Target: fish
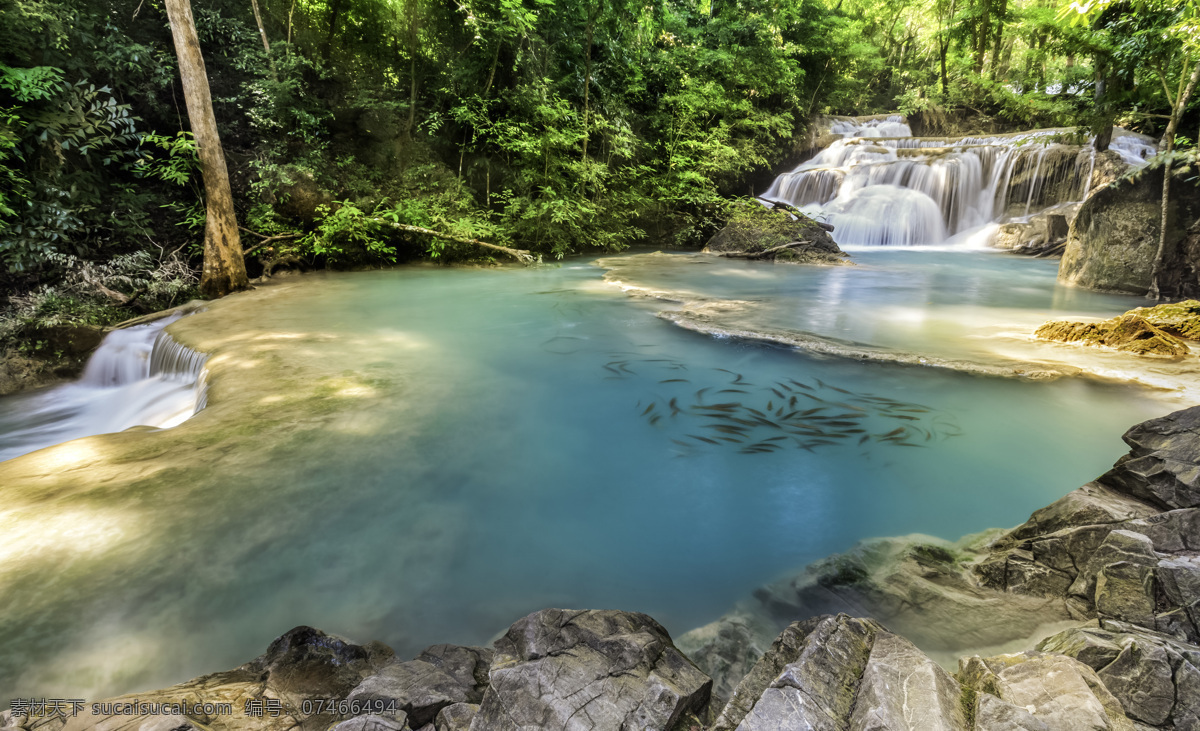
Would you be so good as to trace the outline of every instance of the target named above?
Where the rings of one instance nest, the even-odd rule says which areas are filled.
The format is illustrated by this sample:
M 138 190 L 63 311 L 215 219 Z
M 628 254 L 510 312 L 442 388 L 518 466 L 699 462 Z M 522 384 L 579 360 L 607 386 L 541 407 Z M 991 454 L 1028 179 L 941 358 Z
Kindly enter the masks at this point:
M 777 436 L 771 437 L 762 441 L 766 442 L 772 442 L 789 439 L 785 436 Z
M 773 412 L 774 408 L 773 401 L 768 401 L 767 407 L 767 411 L 769 412 Z
M 887 433 L 888 434 L 879 435 L 880 438 L 885 438 L 902 435 L 908 431 L 902 427 Z
M 858 440 L 858 444 L 861 445 L 865 443 L 870 439 L 870 435 L 869 434 L 865 434 Z
M 794 395 L 789 398 L 788 402 L 790 406 L 794 407 L 796 405 L 797 397 Z
M 690 447 L 693 446 L 689 444 L 680 440 L 675 439 L 671 439 L 671 442 L 677 445 L 684 447 Z
M 795 386 L 809 390 L 812 390 L 810 386 L 800 382 L 793 379 L 788 379 L 788 382 L 794 384 Z
M 824 410 L 826 407 L 815 407 L 817 408 L 810 409 L 800 412 L 800 417 L 807 417 L 817 413 Z
M 705 387 L 698 390 L 695 395 L 697 400 L 701 400 L 704 393 L 712 389 L 709 387 Z
M 857 422 L 837 420 L 835 421 L 829 421 L 825 423 L 829 426 L 840 427 L 852 427 L 857 425 Z
M 657 403 L 653 402 L 642 412 L 641 416 L 647 416 L 655 407 Z
M 717 392 L 718 393 L 738 393 L 747 394 L 748 392 L 744 390 L 740 389 L 724 389 Z
M 726 424 L 706 424 L 702 427 L 711 428 L 726 434 L 735 434 L 740 436 L 744 436 L 746 431 L 744 428 Z
M 812 445 L 807 442 L 802 442 L 798 439 L 795 439 L 798 449 L 803 449 L 810 452 L 813 452 Z
M 690 434 L 686 436 L 689 438 L 698 440 L 710 444 L 716 445 L 719 443 L 712 439 L 702 436 Z
M 616 375 L 621 376 L 620 371 L 613 367 L 609 365 L 605 365 L 602 367 Z
M 657 424 L 661 420 L 662 416 L 656 414 L 651 417 L 649 421 L 652 426 Z
M 659 384 L 668 383 L 687 383 L 691 382 L 687 379 L 679 378 L 673 378 L 671 379 L 659 380 Z
M 707 405 L 699 405 L 695 407 L 696 409 L 707 410 L 729 411 L 739 406 L 739 404 L 732 402 L 726 403 Z
M 742 442 L 741 440 L 735 439 L 727 436 L 723 437 L 719 436 L 718 439 L 731 443 L 736 444 L 741 444 Z
M 904 420 L 915 421 L 919 421 L 918 417 L 908 415 L 900 414 L 887 414 L 883 414 L 883 416 L 891 418 Z
M 771 390 L 775 395 L 781 399 L 782 399 L 786 398 L 782 392 L 775 388 L 771 388 L 768 390 Z
M 681 412 L 681 410 L 677 404 L 677 398 L 671 398 L 668 404 L 672 411 L 672 418 Z

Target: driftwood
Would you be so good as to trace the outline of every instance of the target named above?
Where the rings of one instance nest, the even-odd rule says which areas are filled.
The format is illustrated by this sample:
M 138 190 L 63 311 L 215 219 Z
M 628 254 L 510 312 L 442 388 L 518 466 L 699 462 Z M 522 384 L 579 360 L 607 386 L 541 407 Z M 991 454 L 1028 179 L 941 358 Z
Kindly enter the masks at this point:
M 529 251 L 514 249 L 485 242 L 475 239 L 463 238 L 420 227 L 392 222 L 381 218 L 371 218 L 372 221 L 398 230 L 432 236 L 440 239 L 464 243 L 499 252 L 527 265 L 533 263 L 537 260 Z
M 773 258 L 779 253 L 785 250 L 812 246 L 813 242 L 804 240 L 789 243 L 769 248 L 759 252 L 725 252 L 721 255 L 727 258 L 739 258 L 751 260 L 759 260 L 769 258 Z
M 247 257 L 270 245 L 274 241 L 294 239 L 305 235 L 302 233 L 291 233 L 269 236 L 238 226 L 239 230 L 251 234 L 260 238 L 260 242 L 256 245 L 244 251 L 242 256 Z

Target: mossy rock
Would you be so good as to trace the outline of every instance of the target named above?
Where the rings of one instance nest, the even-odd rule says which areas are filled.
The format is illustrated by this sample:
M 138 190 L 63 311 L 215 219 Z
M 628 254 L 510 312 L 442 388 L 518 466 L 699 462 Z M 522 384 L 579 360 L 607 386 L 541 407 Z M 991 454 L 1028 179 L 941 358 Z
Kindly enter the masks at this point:
M 1147 357 L 1170 359 L 1179 359 L 1188 354 L 1189 350 L 1186 343 L 1135 314 L 1127 314 L 1113 319 L 1096 323 L 1053 321 L 1045 323 L 1035 332 L 1035 336 L 1042 339 L 1068 343 L 1077 343 L 1098 347 L 1103 347 Z
M 1200 340 L 1200 301 L 1192 299 L 1170 304 L 1162 304 L 1151 307 L 1135 308 L 1126 314 L 1131 315 L 1138 315 L 1154 326 L 1174 336 L 1189 340 Z
M 708 241 L 703 251 L 746 258 L 755 258 L 771 249 L 795 242 L 805 242 L 802 246 L 782 250 L 762 258 L 799 263 L 843 263 L 846 257 L 826 230 L 810 218 L 798 212 L 781 209 L 769 209 L 756 203 L 743 203 L 732 206 L 726 225 Z

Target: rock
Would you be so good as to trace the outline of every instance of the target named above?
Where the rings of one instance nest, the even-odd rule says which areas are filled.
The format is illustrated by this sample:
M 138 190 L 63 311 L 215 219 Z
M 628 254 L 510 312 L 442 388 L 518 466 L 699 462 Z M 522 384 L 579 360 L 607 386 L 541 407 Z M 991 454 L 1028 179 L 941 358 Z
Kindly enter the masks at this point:
M 344 698 L 367 676 L 395 656 L 390 649 L 380 643 L 359 646 L 310 627 L 301 626 L 290 630 L 271 644 L 265 654 L 243 666 L 245 670 L 267 673 L 267 686 L 287 705 L 300 709 L 304 700 Z
M 551 609 L 533 613 L 515 623 L 495 645 L 496 653 L 491 666 L 489 685 L 471 727 L 475 731 L 535 728 L 542 729 L 669 729 L 685 716 L 700 712 L 708 702 L 712 683 L 674 647 L 666 630 L 647 615 L 614 611 L 576 611 Z
M 1117 731 L 1132 731 L 1133 727 L 1115 697 L 1109 693 L 1092 668 L 1067 656 L 1034 652 L 1027 652 L 986 658 L 974 657 L 960 659 L 959 679 L 978 694 L 991 694 L 1013 706 L 1026 710 L 1033 717 L 1055 731 L 1095 731 L 1099 729 Z M 977 723 L 976 729 L 991 729 Z
M 1150 307 L 1135 308 L 1127 313 L 1142 317 L 1156 327 L 1177 337 L 1189 340 L 1200 340 L 1200 301 L 1192 299 L 1173 303 L 1161 304 Z
M 409 727 L 406 722 L 406 715 L 402 712 L 395 716 L 373 715 L 362 715 L 342 722 L 332 727 L 331 731 L 408 731 Z
M 741 682 L 712 727 L 713 731 L 736 729 L 743 731 L 762 731 L 766 729 L 805 728 L 817 730 L 842 728 L 853 707 L 859 679 L 867 664 L 875 636 L 885 630 L 874 621 L 853 619 L 843 614 L 813 618 L 789 625 Z
M 1085 201 L 1071 228 L 1058 276 L 1060 282 L 1086 288 L 1144 294 L 1148 291 L 1153 260 L 1158 247 L 1161 210 L 1162 172 L 1159 168 L 1146 170 L 1131 181 L 1121 181 L 1098 190 Z M 1165 291 L 1168 296 L 1191 296 L 1197 285 L 1193 247 L 1188 245 L 1189 226 L 1200 217 L 1200 191 L 1177 173 L 1171 187 L 1167 240 L 1170 254 L 1164 261 L 1164 271 L 1173 279 Z
M 1036 338 L 1066 343 L 1077 343 L 1098 347 L 1105 347 L 1146 357 L 1169 359 L 1179 359 L 1191 352 L 1183 341 L 1156 327 L 1137 315 L 1127 314 L 1113 319 L 1094 323 L 1054 321 L 1045 323 L 1034 332 Z
M 1036 646 L 1039 651 L 1058 653 L 1072 657 L 1098 671 L 1110 664 L 1121 654 L 1122 649 L 1118 637 L 1114 633 L 1102 630 L 1097 626 L 1093 628 L 1078 628 L 1065 631 L 1044 640 Z
M 1169 607 L 1183 609 L 1192 626 L 1193 631 L 1189 634 L 1194 637 L 1200 629 L 1200 615 L 1197 611 L 1197 606 L 1200 602 L 1200 556 L 1189 555 L 1166 558 L 1159 561 L 1155 569 L 1155 576 Z
M 990 243 L 993 247 L 1029 255 L 1047 256 L 1060 253 L 1069 231 L 1069 225 L 1077 213 L 1080 204 L 1067 204 L 1058 206 L 1020 220 L 1007 222 L 1000 225 L 995 236 Z
M 762 656 L 767 645 L 758 639 L 763 635 L 775 630 L 760 618 L 747 614 L 734 613 L 680 636 L 676 641 L 676 646 L 714 681 L 713 697 L 723 703 L 729 699 L 740 681 L 747 675 Z
M 1097 573 L 1094 603 L 1097 613 L 1103 617 L 1109 617 L 1150 628 L 1155 627 L 1155 618 L 1153 592 L 1153 574 L 1151 569 L 1144 565 L 1127 561 L 1108 564 Z
M 488 671 L 495 652 L 489 648 L 460 646 L 444 644 L 428 647 L 418 655 L 414 660 L 427 662 L 452 677 L 463 687 L 468 703 L 479 704 L 488 681 Z
M 861 679 L 849 726 L 850 731 L 957 731 L 966 728 L 966 719 L 961 700 L 962 691 L 954 678 L 905 639 L 882 631 L 875 638 L 866 667 Z
M 1157 515 L 1159 510 L 1118 490 L 1095 481 L 1073 491 L 1051 505 L 1035 511 L 1029 520 L 1009 533 L 1006 538 L 1020 540 L 1043 536 L 1068 528 L 1114 523 Z
M 815 222 L 797 211 L 771 210 L 757 204 L 748 203 L 732 207 L 727 224 L 708 241 L 703 251 L 747 258 L 757 258 L 768 250 L 795 242 L 806 242 L 803 246 L 785 249 L 764 256 L 772 260 L 811 264 L 846 264 L 846 257 L 829 234 Z
M 1118 461 L 1111 470 L 1099 479 L 1106 485 L 1165 510 L 1200 507 L 1200 407 L 1192 407 L 1134 426 L 1122 437 L 1131 448 L 1129 455 Z
M 1158 557 L 1154 550 L 1154 545 L 1146 535 L 1118 529 L 1109 531 L 1099 546 L 1088 556 L 1083 569 L 1077 576 L 1068 591 L 1072 594 L 1091 598 L 1095 592 L 1098 573 L 1105 567 L 1121 561 L 1126 561 L 1149 568 L 1158 564 Z
M 458 703 L 443 708 L 438 714 L 434 723 L 436 731 L 467 731 L 479 709 L 478 704 Z
M 451 704 L 467 702 L 469 686 L 426 661 L 415 660 L 387 665 L 361 682 L 346 696 L 349 701 L 381 701 L 385 703 L 393 702 L 410 717 L 410 725 L 418 727 L 431 722 L 442 709 Z
M 1158 552 L 1175 552 L 1200 550 L 1200 509 L 1177 509 L 1126 522 L 1125 528 L 1145 535 L 1150 538 Z
M 1175 691 L 1172 671 L 1165 649 L 1151 644 L 1143 644 L 1131 640 L 1125 644 L 1117 658 L 1097 673 L 1105 686 L 1120 702 L 1127 716 L 1151 725 L 1161 725 L 1167 722 L 1175 701 Z
M 977 703 L 975 711 L 975 728 L 979 731 L 1051 731 L 1050 727 L 1027 710 L 1015 706 L 987 693 L 977 694 Z

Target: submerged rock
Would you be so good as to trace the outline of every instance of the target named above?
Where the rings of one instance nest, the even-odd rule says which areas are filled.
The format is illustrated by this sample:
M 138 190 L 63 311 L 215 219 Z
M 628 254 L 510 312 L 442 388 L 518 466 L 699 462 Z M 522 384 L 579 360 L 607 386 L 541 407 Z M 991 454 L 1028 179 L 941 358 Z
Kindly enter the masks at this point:
M 1113 319 L 1096 323 L 1090 323 L 1055 321 L 1047 322 L 1036 330 L 1035 337 L 1065 343 L 1077 343 L 1098 347 L 1105 347 L 1142 356 L 1159 358 L 1176 359 L 1182 358 L 1190 352 L 1186 344 L 1174 336 L 1156 327 L 1145 319 L 1133 314 L 1127 314 Z

